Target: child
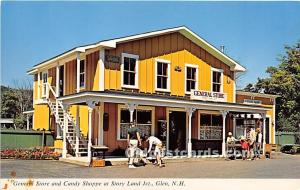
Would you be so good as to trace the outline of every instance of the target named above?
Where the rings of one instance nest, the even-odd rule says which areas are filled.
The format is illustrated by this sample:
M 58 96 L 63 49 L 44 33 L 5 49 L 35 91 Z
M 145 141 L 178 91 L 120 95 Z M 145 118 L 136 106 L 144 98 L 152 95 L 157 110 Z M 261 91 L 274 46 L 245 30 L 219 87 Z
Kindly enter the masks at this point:
M 249 148 L 249 144 L 246 140 L 244 136 L 242 136 L 240 141 L 242 150 L 242 157 L 244 161 L 247 157 L 247 153 Z

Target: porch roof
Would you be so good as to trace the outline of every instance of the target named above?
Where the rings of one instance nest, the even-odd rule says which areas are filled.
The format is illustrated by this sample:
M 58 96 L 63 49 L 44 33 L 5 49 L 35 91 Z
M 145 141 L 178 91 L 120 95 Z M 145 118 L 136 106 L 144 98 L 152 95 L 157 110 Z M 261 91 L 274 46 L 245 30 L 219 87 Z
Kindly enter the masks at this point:
M 76 104 L 85 103 L 88 101 L 103 102 L 120 103 L 124 104 L 128 103 L 142 105 L 158 106 L 173 107 L 183 108 L 192 107 L 196 109 L 205 110 L 210 110 L 219 111 L 223 110 L 239 112 L 256 113 L 267 113 L 265 112 L 271 109 L 271 108 L 255 105 L 249 105 L 237 103 L 221 102 L 206 101 L 198 100 L 192 100 L 187 97 L 169 96 L 156 94 L 142 93 L 133 92 L 115 91 L 108 90 L 106 91 L 90 91 L 82 92 L 75 94 L 64 96 L 57 98 L 65 104 L 73 105 Z

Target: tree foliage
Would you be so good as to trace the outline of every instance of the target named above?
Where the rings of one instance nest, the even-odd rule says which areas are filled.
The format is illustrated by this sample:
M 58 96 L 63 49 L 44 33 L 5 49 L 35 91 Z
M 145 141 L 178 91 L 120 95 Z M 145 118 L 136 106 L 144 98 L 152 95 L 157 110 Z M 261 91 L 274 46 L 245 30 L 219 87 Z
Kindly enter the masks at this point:
M 16 125 L 16 126 L 21 127 L 21 128 L 25 126 L 26 122 L 26 118 L 24 114 L 22 113 L 25 111 L 32 110 L 32 106 L 33 95 L 32 86 L 30 81 L 14 81 L 14 88 L 6 87 L 5 86 L 1 86 L 1 118 L 13 118 Z
M 285 54 L 280 56 L 278 60 L 279 60 L 280 64 L 276 67 L 272 66 L 267 68 L 266 72 L 270 75 L 266 78 L 258 78 L 256 84 L 249 84 L 243 89 L 251 92 L 258 92 L 272 94 L 276 94 L 280 96 L 277 100 L 276 104 L 277 116 L 277 125 L 279 130 L 286 131 L 295 131 L 299 129 L 300 123 L 300 41 L 293 46 L 285 46 Z

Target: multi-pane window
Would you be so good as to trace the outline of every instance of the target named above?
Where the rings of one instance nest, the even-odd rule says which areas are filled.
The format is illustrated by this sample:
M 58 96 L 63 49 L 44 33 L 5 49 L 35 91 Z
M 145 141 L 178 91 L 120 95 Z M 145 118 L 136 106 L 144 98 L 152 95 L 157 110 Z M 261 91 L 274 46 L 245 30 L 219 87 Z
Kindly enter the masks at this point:
M 86 61 L 82 60 L 80 62 L 80 70 L 79 74 L 80 80 L 80 88 L 84 88 L 85 86 L 85 62 Z
M 157 68 L 157 89 L 162 89 L 167 90 L 168 88 L 168 70 L 169 64 L 165 62 L 162 62 L 158 61 L 156 66 Z
M 222 73 L 218 71 L 213 71 L 213 76 L 212 80 L 213 78 L 212 85 L 212 91 L 215 92 L 221 92 L 222 81 L 221 79 Z
M 197 68 L 193 67 L 186 67 L 186 92 L 191 92 L 191 90 L 195 90 L 196 89 L 197 81 Z
M 222 138 L 222 123 L 223 123 L 221 115 L 207 114 L 201 114 L 200 117 L 200 136 L 199 136 L 201 140 L 221 140 Z
M 138 56 L 134 55 L 126 54 L 124 52 L 122 63 L 123 63 L 122 68 L 122 74 L 123 80 L 122 85 L 126 87 L 137 87 L 138 70 L 138 66 L 137 64 L 138 60 Z
M 134 111 L 133 116 L 133 122 L 137 125 L 135 126 L 139 129 L 141 137 L 142 136 L 149 136 L 151 135 L 152 117 L 152 110 L 146 110 L 138 109 Z M 119 139 L 126 139 L 127 137 L 127 132 L 130 127 L 130 113 L 128 109 L 121 109 L 120 112 L 120 130 Z
M 46 96 L 47 90 L 47 85 L 48 77 L 48 73 L 47 72 L 43 72 L 42 75 L 42 95 L 45 96 Z

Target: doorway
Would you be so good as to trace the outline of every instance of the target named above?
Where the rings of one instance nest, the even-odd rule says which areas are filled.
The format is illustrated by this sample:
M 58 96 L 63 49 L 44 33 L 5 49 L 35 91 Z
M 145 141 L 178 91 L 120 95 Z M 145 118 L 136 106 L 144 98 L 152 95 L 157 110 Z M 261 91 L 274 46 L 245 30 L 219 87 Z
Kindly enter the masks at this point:
M 186 150 L 186 112 L 180 111 L 170 111 L 169 114 L 169 150 Z
M 64 66 L 62 66 L 64 65 L 60 66 L 59 71 L 59 96 L 63 96 L 64 94 Z

